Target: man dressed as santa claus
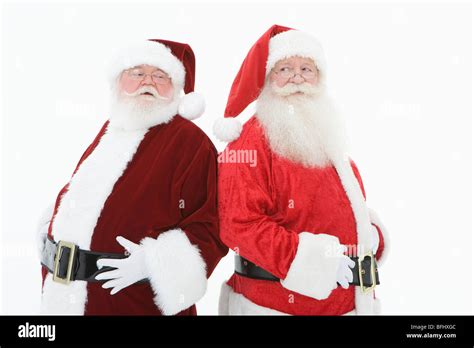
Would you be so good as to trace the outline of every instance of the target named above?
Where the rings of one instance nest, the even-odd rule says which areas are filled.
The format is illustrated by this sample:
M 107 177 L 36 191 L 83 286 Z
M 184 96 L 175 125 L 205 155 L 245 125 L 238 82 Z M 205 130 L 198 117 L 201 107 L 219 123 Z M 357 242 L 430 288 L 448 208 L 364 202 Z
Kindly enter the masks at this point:
M 273 314 L 318 315 L 370 314 L 380 312 L 374 289 L 379 282 L 378 267 L 386 256 L 387 238 L 382 225 L 374 212 L 366 207 L 363 184 L 355 163 L 347 156 L 346 137 L 343 125 L 332 100 L 328 97 L 326 85 L 326 65 L 322 48 L 315 38 L 301 31 L 274 25 L 252 47 L 238 72 L 231 89 L 224 118 L 217 121 L 213 129 L 219 138 L 230 143 L 219 158 L 219 202 L 220 238 L 236 253 L 235 272 L 229 280 L 223 284 L 219 307 L 220 314 Z M 256 99 L 256 114 L 242 126 L 235 117 Z M 247 161 L 251 152 L 255 154 L 252 162 Z
M 69 182 L 59 193 L 53 209 L 46 213 L 40 224 L 40 242 L 43 283 L 41 313 L 46 314 L 110 315 L 196 315 L 195 303 L 204 295 L 208 278 L 227 249 L 218 238 L 217 195 L 217 153 L 208 136 L 189 120 L 203 114 L 204 102 L 194 93 L 195 63 L 193 50 L 186 44 L 163 40 L 148 40 L 127 48 L 118 54 L 110 69 L 110 80 L 112 87 L 112 104 L 109 117 L 95 139 L 82 156 Z

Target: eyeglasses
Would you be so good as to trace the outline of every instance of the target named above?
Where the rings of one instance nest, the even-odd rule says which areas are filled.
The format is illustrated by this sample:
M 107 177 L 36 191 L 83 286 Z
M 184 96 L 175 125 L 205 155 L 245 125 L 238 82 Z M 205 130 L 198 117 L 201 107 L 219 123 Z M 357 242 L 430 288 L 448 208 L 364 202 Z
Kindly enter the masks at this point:
M 155 83 L 160 84 L 165 84 L 169 82 L 170 78 L 167 74 L 160 70 L 156 70 L 150 74 L 145 73 L 143 69 L 139 68 L 135 68 L 133 69 L 126 70 L 127 75 L 133 80 L 137 81 L 141 81 L 146 78 L 145 77 L 149 75 Z
M 308 80 L 312 79 L 316 77 L 318 72 L 318 69 L 313 69 L 309 67 L 304 67 L 300 69 L 301 71 L 300 73 L 296 73 L 294 68 L 286 67 L 282 67 L 280 68 L 274 68 L 272 71 L 280 77 L 288 80 L 296 76 L 297 75 L 299 75 L 306 80 Z

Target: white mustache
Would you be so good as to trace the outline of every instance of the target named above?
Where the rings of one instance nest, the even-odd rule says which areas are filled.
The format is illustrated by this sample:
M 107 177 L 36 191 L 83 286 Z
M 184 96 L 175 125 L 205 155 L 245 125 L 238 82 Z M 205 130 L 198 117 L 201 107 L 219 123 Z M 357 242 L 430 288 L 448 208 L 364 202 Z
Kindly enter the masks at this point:
M 285 97 L 296 93 L 299 92 L 306 95 L 315 95 L 319 88 L 306 82 L 301 84 L 288 83 L 284 86 L 282 87 L 278 87 L 274 85 L 272 85 L 272 89 L 275 93 L 276 94 L 280 96 Z
M 144 86 L 131 93 L 128 93 L 124 91 L 124 94 L 128 97 L 135 97 L 140 95 L 144 93 L 149 93 L 153 95 L 156 99 L 167 100 L 169 99 L 165 97 L 164 97 L 159 94 L 155 88 L 148 86 Z

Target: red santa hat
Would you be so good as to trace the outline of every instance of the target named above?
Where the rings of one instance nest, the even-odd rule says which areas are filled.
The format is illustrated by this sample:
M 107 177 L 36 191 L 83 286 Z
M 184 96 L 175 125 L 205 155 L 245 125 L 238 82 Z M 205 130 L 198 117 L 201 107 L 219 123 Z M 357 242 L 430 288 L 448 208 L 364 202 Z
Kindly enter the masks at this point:
M 248 105 L 257 99 L 265 83 L 266 78 L 273 67 L 279 60 L 294 56 L 298 56 L 313 59 L 319 70 L 319 83 L 324 83 L 326 74 L 326 61 L 322 47 L 317 39 L 307 33 L 287 27 L 276 25 L 272 25 L 257 41 L 251 48 L 243 62 L 231 88 L 223 118 L 218 119 L 214 124 L 214 133 L 218 139 L 227 142 L 233 141 L 239 137 L 242 129 L 242 124 L 236 118 Z
M 185 94 L 181 99 L 179 106 L 178 113 L 182 116 L 191 120 L 199 117 L 204 113 L 205 107 L 205 102 L 202 96 L 194 92 L 195 76 L 195 58 L 193 50 L 188 44 L 159 39 L 150 39 L 145 41 L 131 44 L 117 53 L 114 60 L 109 65 L 109 70 L 108 74 L 111 85 L 115 84 L 121 72 L 132 67 L 144 64 L 157 67 L 166 72 L 170 77 L 174 87 L 179 90 L 183 89 Z

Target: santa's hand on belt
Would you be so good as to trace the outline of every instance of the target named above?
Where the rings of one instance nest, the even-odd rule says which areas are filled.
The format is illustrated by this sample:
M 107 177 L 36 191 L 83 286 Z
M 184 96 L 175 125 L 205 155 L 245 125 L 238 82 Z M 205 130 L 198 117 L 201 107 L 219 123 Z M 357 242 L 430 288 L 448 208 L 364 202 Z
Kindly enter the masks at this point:
M 353 273 L 351 269 L 355 267 L 355 262 L 349 257 L 345 255 L 344 254 L 341 258 L 339 266 L 337 272 L 336 280 L 344 289 L 348 289 L 349 287 L 349 283 L 353 282 Z
M 108 280 L 101 286 L 105 289 L 112 288 L 111 295 L 115 294 L 121 290 L 143 279 L 148 277 L 148 273 L 146 269 L 144 249 L 139 245 L 120 236 L 115 239 L 131 254 L 127 258 L 119 259 L 102 258 L 97 261 L 97 266 L 100 270 L 103 266 L 115 268 L 109 271 L 98 274 L 94 279 L 101 280 Z

